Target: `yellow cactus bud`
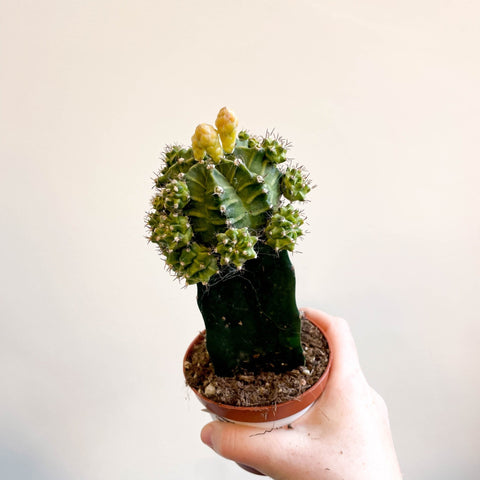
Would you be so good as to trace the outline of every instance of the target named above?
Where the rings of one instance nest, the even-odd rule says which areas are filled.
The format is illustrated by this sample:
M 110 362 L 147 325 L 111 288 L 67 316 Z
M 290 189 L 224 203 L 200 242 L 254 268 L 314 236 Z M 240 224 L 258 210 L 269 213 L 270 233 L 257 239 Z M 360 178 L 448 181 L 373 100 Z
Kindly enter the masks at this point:
M 226 107 L 223 107 L 219 112 L 215 124 L 218 130 L 225 153 L 232 153 L 234 149 L 237 135 L 238 125 L 238 120 L 234 112 L 230 110 Z
M 223 151 L 220 144 L 218 133 L 213 126 L 204 123 L 199 125 L 198 125 L 192 138 L 192 148 L 194 156 L 197 161 L 202 161 L 206 153 L 217 163 L 223 156 Z

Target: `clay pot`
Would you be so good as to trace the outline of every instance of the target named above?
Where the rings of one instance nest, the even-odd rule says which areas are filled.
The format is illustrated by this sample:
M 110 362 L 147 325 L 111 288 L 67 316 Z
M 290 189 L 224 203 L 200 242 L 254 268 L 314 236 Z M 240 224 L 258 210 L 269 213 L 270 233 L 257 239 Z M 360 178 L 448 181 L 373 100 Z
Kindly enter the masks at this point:
M 306 391 L 293 400 L 273 405 L 248 407 L 244 407 L 221 404 L 213 401 L 192 388 L 199 401 L 202 403 L 211 414 L 213 418 L 224 421 L 242 424 L 264 429 L 279 428 L 288 425 L 304 414 L 309 409 L 324 390 L 329 376 L 333 355 L 330 347 L 329 360 L 326 369 L 318 381 Z M 186 352 L 184 359 L 184 365 L 186 360 L 190 358 L 193 347 L 202 341 L 206 332 L 202 332 L 192 342 Z M 252 473 L 260 473 L 248 466 L 240 465 L 243 468 Z M 308 318 L 309 321 L 319 328 L 327 339 L 325 333 L 318 323 Z

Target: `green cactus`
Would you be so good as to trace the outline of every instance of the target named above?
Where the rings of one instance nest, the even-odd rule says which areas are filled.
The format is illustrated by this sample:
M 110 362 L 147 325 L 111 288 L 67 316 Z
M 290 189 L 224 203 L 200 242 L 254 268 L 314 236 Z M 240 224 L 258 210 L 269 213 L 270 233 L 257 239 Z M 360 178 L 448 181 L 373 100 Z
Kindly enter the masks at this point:
M 279 371 L 300 366 L 304 361 L 300 339 L 300 318 L 295 299 L 295 275 L 287 253 L 294 250 L 296 242 L 302 234 L 303 217 L 291 202 L 304 201 L 310 189 L 309 182 L 300 168 L 286 167 L 288 145 L 282 139 L 268 135 L 264 138 L 249 135 L 246 131 L 238 132 L 238 122 L 233 112 L 223 107 L 214 125 L 200 124 L 192 138 L 192 148 L 185 148 L 176 145 L 165 149 L 164 166 L 155 179 L 156 192 L 146 221 L 150 241 L 156 244 L 173 274 L 188 284 L 197 284 L 198 294 L 197 301 L 205 322 L 207 333 L 207 347 L 217 375 L 230 376 L 240 369 L 252 371 L 265 370 Z

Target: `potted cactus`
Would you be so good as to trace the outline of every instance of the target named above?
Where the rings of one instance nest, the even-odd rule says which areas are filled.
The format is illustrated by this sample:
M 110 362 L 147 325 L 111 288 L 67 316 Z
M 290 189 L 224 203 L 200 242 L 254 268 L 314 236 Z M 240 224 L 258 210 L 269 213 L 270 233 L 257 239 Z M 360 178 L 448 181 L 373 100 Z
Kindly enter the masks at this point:
M 287 160 L 287 142 L 277 136 L 258 137 L 239 130 L 237 117 L 228 108 L 221 108 L 214 126 L 200 123 L 193 134 L 191 147 L 169 146 L 164 153 L 164 165 L 154 180 L 155 194 L 146 222 L 149 240 L 155 243 L 173 275 L 188 285 L 196 285 L 198 305 L 207 331 L 193 342 L 185 358 L 186 364 L 193 347 L 204 340 L 215 374 L 220 377 L 232 377 L 247 372 L 254 374 L 264 371 L 283 372 L 301 369 L 305 362 L 301 331 L 301 316 L 295 301 L 295 275 L 289 256 L 303 232 L 304 217 L 294 204 L 304 201 L 311 187 L 302 168 L 291 166 Z M 253 417 L 237 406 L 241 413 L 239 418 L 225 410 L 226 405 L 216 406 L 208 391 L 197 391 L 200 400 L 213 412 L 223 417 L 245 421 L 271 420 L 274 414 L 266 413 L 265 406 L 257 407 Z M 312 388 L 302 394 L 312 396 L 310 403 L 320 392 Z M 302 409 L 297 399 L 294 403 L 294 413 Z M 325 384 L 327 369 L 317 387 Z M 290 407 L 285 415 L 293 413 Z

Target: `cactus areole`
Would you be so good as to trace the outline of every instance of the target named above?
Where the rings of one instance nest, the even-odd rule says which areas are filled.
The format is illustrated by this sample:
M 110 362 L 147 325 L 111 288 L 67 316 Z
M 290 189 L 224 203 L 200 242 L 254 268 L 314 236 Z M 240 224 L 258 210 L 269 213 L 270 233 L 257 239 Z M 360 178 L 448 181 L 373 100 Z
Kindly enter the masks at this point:
M 295 275 L 289 256 L 303 232 L 304 219 L 295 204 L 304 200 L 311 187 L 302 168 L 287 166 L 287 143 L 277 136 L 256 137 L 238 129 L 238 122 L 233 112 L 224 107 L 218 114 L 215 125 L 199 124 L 192 138 L 192 146 L 187 148 L 175 145 L 167 148 L 164 153 L 164 165 L 154 180 L 155 192 L 146 221 L 150 241 L 156 244 L 170 271 L 188 285 L 196 284 L 198 291 L 197 301 L 206 326 L 207 349 L 218 376 L 231 376 L 240 371 L 283 371 L 298 367 L 304 363 L 300 334 L 301 322 L 295 298 Z

